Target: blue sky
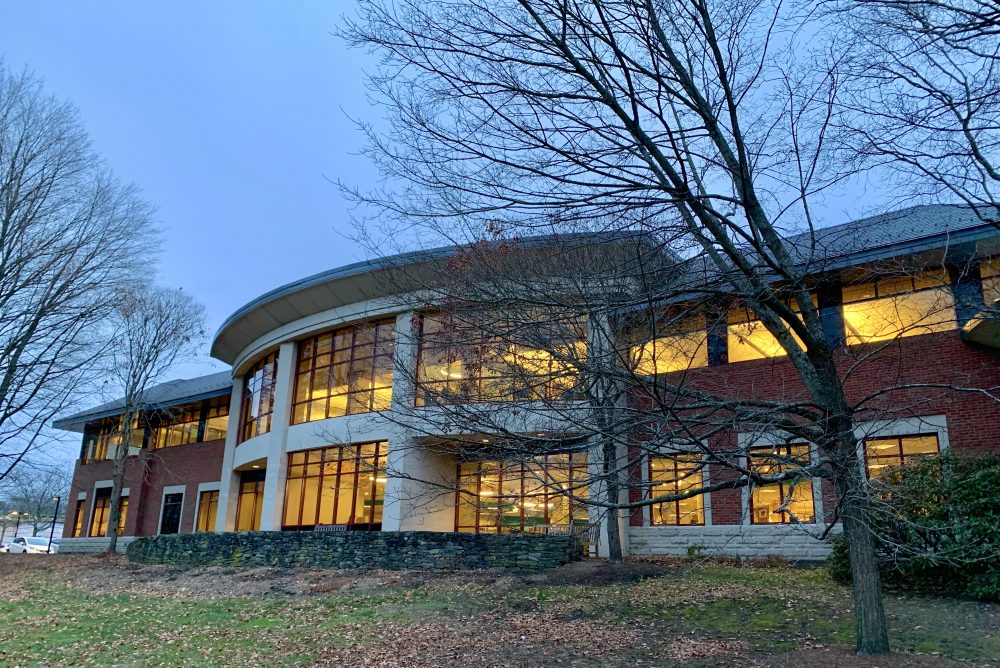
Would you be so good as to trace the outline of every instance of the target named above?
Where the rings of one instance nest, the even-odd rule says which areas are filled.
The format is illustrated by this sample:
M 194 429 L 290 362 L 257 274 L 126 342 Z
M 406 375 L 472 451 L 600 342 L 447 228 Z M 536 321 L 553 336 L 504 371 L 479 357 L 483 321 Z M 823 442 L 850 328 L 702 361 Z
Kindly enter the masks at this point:
M 158 211 L 158 222 L 164 233 L 158 282 L 190 291 L 207 306 L 210 333 L 237 307 L 280 284 L 363 257 L 343 236 L 352 232 L 346 220 L 349 206 L 329 179 L 342 178 L 361 184 L 374 180 L 374 169 L 357 153 L 363 141 L 349 117 L 371 118 L 373 111 L 365 97 L 362 69 L 366 56 L 330 34 L 353 3 L 324 1 L 271 2 L 159 0 L 151 2 L 6 2 L 0 10 L 0 54 L 12 69 L 29 68 L 45 80 L 48 91 L 77 105 L 96 148 L 121 178 L 135 182 Z M 193 376 L 225 367 L 207 357 L 207 343 L 202 361 L 176 370 L 175 376 Z

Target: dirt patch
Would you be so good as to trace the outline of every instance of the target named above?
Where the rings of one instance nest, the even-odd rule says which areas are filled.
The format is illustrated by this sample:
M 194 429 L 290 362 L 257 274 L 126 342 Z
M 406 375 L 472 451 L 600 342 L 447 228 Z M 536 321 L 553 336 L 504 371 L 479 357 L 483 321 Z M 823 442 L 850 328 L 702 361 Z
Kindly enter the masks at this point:
M 560 585 L 605 585 L 638 582 L 649 578 L 662 577 L 678 567 L 674 563 L 631 560 L 620 563 L 612 563 L 601 560 L 586 560 L 568 564 L 543 574 L 531 578 L 532 581 Z

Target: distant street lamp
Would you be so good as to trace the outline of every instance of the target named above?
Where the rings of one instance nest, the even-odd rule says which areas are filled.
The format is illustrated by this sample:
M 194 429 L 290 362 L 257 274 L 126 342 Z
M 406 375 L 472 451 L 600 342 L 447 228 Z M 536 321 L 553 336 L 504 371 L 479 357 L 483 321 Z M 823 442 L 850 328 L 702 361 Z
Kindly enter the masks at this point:
M 50 533 L 50 540 L 48 544 L 46 552 L 47 554 L 51 553 L 51 547 L 54 534 L 54 530 L 56 521 L 58 514 L 61 497 L 57 495 L 52 497 L 52 500 L 55 501 L 55 509 L 51 526 Z

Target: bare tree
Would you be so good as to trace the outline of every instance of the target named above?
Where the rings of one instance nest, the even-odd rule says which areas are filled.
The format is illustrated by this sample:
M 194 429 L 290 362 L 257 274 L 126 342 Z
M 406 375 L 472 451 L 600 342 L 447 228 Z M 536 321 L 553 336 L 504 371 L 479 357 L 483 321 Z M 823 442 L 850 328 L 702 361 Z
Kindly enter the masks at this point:
M 140 199 L 135 188 L 118 182 L 93 151 L 73 107 L 46 94 L 40 82 L 28 74 L 13 74 L 0 63 L 0 481 L 10 474 L 30 450 L 44 441 L 44 426 L 58 413 L 64 410 L 74 391 L 87 379 L 106 342 L 97 326 L 108 313 L 114 288 L 145 270 L 154 242 L 150 207 Z
M 839 70 L 793 66 L 816 33 L 777 3 L 545 0 L 363 2 L 359 17 L 346 28 L 347 39 L 376 51 L 383 60 L 370 85 L 389 115 L 387 132 L 367 126 L 371 154 L 389 182 L 380 192 L 351 192 L 377 222 L 375 237 L 383 253 L 389 238 L 471 244 L 474 261 L 421 284 L 452 318 L 443 331 L 461 337 L 460 317 L 477 333 L 501 332 L 495 360 L 512 344 L 545 349 L 551 359 L 567 358 L 572 327 L 523 327 L 544 312 L 547 323 L 587 321 L 586 359 L 566 359 L 569 373 L 580 374 L 588 417 L 565 415 L 573 409 L 555 404 L 522 372 L 506 371 L 571 421 L 564 438 L 602 441 L 592 473 L 605 486 L 587 503 L 627 509 L 614 482 L 633 464 L 620 436 L 637 427 L 644 433 L 639 448 L 677 459 L 693 448 L 726 473 L 681 493 L 648 495 L 640 503 L 688 498 L 714 489 L 822 477 L 832 482 L 850 552 L 859 654 L 880 654 L 890 650 L 869 520 L 871 497 L 858 454 L 857 422 L 869 411 L 873 397 L 849 397 L 844 387 L 857 367 L 839 363 L 840 342 L 825 329 L 814 278 L 829 271 L 834 249 L 843 253 L 845 244 L 818 234 L 811 200 L 853 173 L 826 148 L 839 96 Z M 764 330 L 795 373 L 794 390 L 760 393 L 715 387 L 694 369 L 651 379 L 641 371 L 643 348 L 622 344 L 623 332 L 642 332 L 688 351 L 699 343 L 661 335 L 693 317 L 705 322 L 700 331 L 716 331 L 733 307 L 746 309 L 746 338 Z M 603 238 L 608 233 L 641 234 L 653 252 L 634 252 L 625 266 L 591 258 L 575 264 L 584 274 L 574 290 L 567 273 L 541 260 L 504 265 L 502 249 L 524 235 L 566 232 Z M 446 431 L 516 443 L 508 451 L 539 454 L 559 445 L 545 429 L 528 439 L 515 417 L 527 409 L 477 412 L 448 399 L 449 387 L 428 396 Z M 748 466 L 745 446 L 719 440 L 736 432 L 780 436 L 782 444 L 811 443 L 807 453 L 777 447 L 764 467 Z M 896 335 L 859 355 L 858 364 L 886 349 Z M 647 404 L 641 412 L 629 401 L 636 393 Z M 562 344 L 542 343 L 545 336 L 563 337 Z
M 838 21 L 838 43 L 830 47 L 843 68 L 845 85 L 836 119 L 849 159 L 880 166 L 896 177 L 894 184 L 900 200 L 916 197 L 948 201 L 960 200 L 974 207 L 984 219 L 1000 225 L 997 204 L 1000 175 L 1000 11 L 995 3 L 978 0 L 839 0 L 825 5 Z
M 115 552 L 117 543 L 121 495 L 127 470 L 135 456 L 144 456 L 142 449 L 143 415 L 153 407 L 148 405 L 147 393 L 176 364 L 194 355 L 205 336 L 205 316 L 203 306 L 189 295 L 181 291 L 140 284 L 119 291 L 114 302 L 114 310 L 110 320 L 113 337 L 108 373 L 115 382 L 115 390 L 122 398 L 122 413 L 118 427 L 120 438 L 112 456 L 113 470 L 107 535 L 110 539 L 107 551 Z
M 28 515 L 21 522 L 30 524 L 33 536 L 50 529 L 53 522 L 56 504 L 54 497 L 59 496 L 62 500 L 66 500 L 70 487 L 70 479 L 63 467 L 34 465 L 30 463 L 26 463 L 5 480 L 5 491 L 13 507 Z M 65 506 L 61 504 L 60 511 L 64 513 Z

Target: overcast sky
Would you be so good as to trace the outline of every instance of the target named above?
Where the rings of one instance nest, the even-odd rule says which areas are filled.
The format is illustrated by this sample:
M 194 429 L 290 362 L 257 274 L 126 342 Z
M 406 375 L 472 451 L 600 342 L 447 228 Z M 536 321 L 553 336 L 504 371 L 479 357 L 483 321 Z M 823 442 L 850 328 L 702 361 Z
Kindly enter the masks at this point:
M 328 179 L 343 177 L 362 184 L 373 180 L 374 171 L 363 157 L 356 155 L 362 141 L 349 117 L 371 117 L 363 83 L 364 53 L 349 49 L 331 32 L 352 4 L 348 1 L 271 2 L 170 0 L 151 2 L 6 2 L 0 10 L 0 53 L 12 69 L 29 68 L 45 80 L 48 91 L 77 105 L 97 150 L 121 178 L 135 182 L 157 210 L 164 243 L 158 282 L 190 291 L 207 306 L 211 333 L 238 307 L 262 293 L 303 276 L 364 258 L 346 241 L 348 205 Z M 179 369 L 177 375 L 190 376 L 225 368 L 208 357 L 206 344 L 202 362 Z
M 363 140 L 350 118 L 377 122 L 378 112 L 367 101 L 362 69 L 372 61 L 331 34 L 354 3 L 350 0 L 298 0 L 294 2 L 233 0 L 69 1 L 7 1 L 0 7 L 0 54 L 12 69 L 28 68 L 45 80 L 48 91 L 77 105 L 96 148 L 121 178 L 136 183 L 156 209 L 164 240 L 158 282 L 187 290 L 206 305 L 211 333 L 240 305 L 286 282 L 364 258 L 363 251 L 347 241 L 349 205 L 330 181 L 340 178 L 363 187 L 376 179 L 372 165 L 358 153 Z M 208 357 L 207 341 L 200 362 L 178 368 L 170 377 L 191 377 L 226 368 Z M 873 195 L 861 188 L 829 204 L 835 211 L 831 222 L 841 222 L 854 204 Z M 67 451 L 75 453 L 79 438 L 72 437 Z M 87 404 L 99 403 L 105 397 L 91 397 Z

